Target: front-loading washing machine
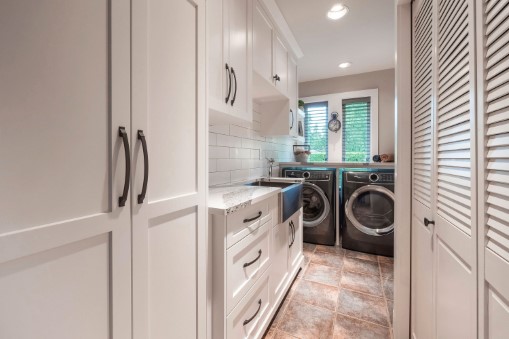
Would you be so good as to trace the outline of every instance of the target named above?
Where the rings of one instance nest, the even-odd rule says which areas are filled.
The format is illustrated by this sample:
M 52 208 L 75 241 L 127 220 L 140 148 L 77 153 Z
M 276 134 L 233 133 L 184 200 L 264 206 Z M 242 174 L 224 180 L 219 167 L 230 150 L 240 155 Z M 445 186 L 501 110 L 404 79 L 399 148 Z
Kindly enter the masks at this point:
M 336 170 L 325 168 L 301 168 L 297 169 L 293 168 L 284 168 L 282 171 L 282 177 L 299 178 L 304 178 L 302 195 L 303 199 L 303 238 L 304 242 L 324 245 L 334 245 L 336 239 L 335 214 L 336 210 L 335 206 L 336 186 Z
M 342 176 L 342 197 L 344 209 L 341 232 L 342 238 L 342 248 L 385 256 L 393 256 L 394 250 L 394 207 L 395 203 L 394 188 L 394 170 L 382 169 L 360 169 L 362 170 L 343 171 Z

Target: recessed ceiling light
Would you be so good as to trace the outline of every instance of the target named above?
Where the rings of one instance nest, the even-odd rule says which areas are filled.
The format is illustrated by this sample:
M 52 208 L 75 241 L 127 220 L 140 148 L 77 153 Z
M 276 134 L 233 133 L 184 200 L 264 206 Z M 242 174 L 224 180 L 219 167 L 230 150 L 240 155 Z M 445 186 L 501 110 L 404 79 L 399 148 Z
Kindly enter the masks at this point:
M 339 64 L 339 68 L 345 69 L 346 68 L 350 67 L 352 64 L 349 62 L 346 62 Z
M 336 4 L 328 11 L 327 16 L 329 19 L 333 20 L 337 20 L 341 18 L 348 13 L 349 9 L 344 5 L 339 3 L 337 4 Z

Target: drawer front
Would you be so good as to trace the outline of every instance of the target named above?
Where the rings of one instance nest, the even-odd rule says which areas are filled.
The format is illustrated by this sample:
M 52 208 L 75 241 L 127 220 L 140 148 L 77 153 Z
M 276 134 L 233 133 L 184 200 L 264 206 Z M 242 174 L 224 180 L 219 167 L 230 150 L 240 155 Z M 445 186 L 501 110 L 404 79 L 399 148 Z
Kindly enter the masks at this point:
M 247 207 L 227 217 L 227 247 L 229 248 L 259 227 L 272 219 L 271 215 L 269 212 L 269 203 L 270 199 L 268 199 Z
M 266 223 L 254 231 L 230 248 L 227 251 L 226 273 L 227 277 L 226 287 L 227 299 L 227 311 L 228 315 L 266 269 L 270 263 L 269 250 L 269 234 L 270 227 L 269 223 Z
M 227 332 L 227 339 L 260 338 L 263 334 L 265 325 L 268 324 L 267 318 L 270 313 L 271 305 L 269 294 L 269 280 L 268 269 L 265 272 L 227 318 L 226 330 Z

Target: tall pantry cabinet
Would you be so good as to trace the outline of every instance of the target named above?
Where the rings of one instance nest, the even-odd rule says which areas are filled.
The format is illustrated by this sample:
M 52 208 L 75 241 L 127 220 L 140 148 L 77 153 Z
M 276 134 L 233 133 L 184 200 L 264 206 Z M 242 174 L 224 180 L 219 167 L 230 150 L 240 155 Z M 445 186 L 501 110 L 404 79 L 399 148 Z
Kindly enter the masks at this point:
M 0 248 L 0 338 L 196 338 L 204 336 L 205 285 L 198 281 L 204 281 L 206 196 L 205 144 L 205 0 L 125 0 L 95 1 L 75 0 L 69 6 L 55 0 L 33 1 L 0 1 L 0 21 L 5 29 L 0 30 L 0 75 Z
M 498 338 L 509 332 L 509 291 L 506 286 L 509 279 L 509 251 L 508 208 L 509 186 L 508 99 L 509 89 L 507 61 L 509 57 L 509 9 L 507 1 L 439 0 L 420 0 L 413 3 L 413 130 L 412 270 L 412 306 L 411 333 L 414 338 Z

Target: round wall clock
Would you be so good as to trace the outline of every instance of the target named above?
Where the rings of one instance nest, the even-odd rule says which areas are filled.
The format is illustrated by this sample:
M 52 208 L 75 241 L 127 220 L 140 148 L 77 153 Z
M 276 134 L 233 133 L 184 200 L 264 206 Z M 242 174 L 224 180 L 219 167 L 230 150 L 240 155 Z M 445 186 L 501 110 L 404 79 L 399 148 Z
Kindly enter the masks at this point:
M 333 132 L 337 133 L 340 130 L 341 126 L 341 122 L 337 119 L 338 117 L 338 113 L 336 112 L 332 112 L 331 115 L 332 117 L 328 124 L 328 129 Z

